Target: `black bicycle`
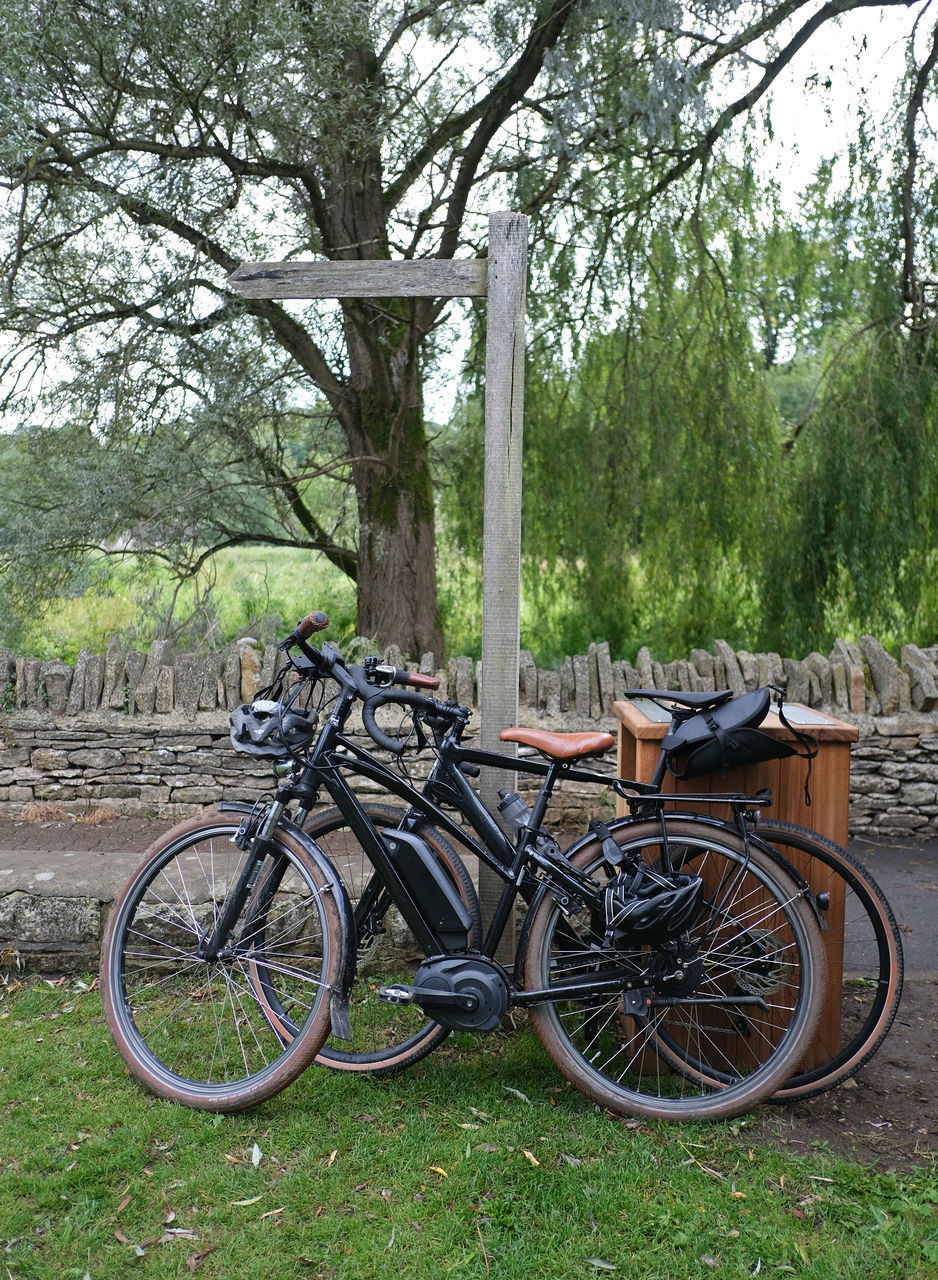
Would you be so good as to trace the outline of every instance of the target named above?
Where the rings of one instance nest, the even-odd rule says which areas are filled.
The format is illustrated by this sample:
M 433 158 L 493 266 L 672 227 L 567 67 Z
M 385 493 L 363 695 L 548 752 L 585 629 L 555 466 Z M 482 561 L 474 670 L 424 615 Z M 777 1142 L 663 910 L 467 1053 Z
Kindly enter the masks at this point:
M 771 1095 L 792 1074 L 813 1034 L 825 987 L 825 962 L 813 897 L 747 836 L 747 799 L 737 802 L 738 829 L 664 812 L 586 836 L 564 852 L 541 830 L 552 792 L 565 779 L 607 782 L 582 762 L 610 748 L 612 735 L 509 730 L 502 734 L 541 753 L 523 767 L 543 780 L 530 816 L 511 841 L 468 780 L 482 766 L 515 771 L 517 759 L 461 745 L 469 710 L 418 691 L 436 682 L 371 661 L 347 665 L 335 645 L 306 643 L 326 618 L 310 614 L 280 646 L 290 658 L 274 689 L 231 716 L 234 747 L 273 758 L 281 783 L 274 798 L 252 807 L 232 805 L 182 824 L 151 849 L 114 904 L 102 956 L 102 991 L 108 1025 L 131 1071 L 158 1093 L 198 1107 L 231 1111 L 251 1105 L 292 1081 L 313 1058 L 346 1068 L 386 1070 L 415 1061 L 451 1029 L 488 1032 L 514 1007 L 527 1008 L 549 1055 L 577 1087 L 607 1109 L 672 1119 L 733 1116 Z M 435 767 L 421 785 L 378 758 L 348 726 L 356 709 L 369 740 L 398 760 L 408 743 L 433 749 Z M 484 932 L 472 880 L 450 841 L 458 842 L 503 879 L 504 891 Z M 328 827 L 355 840 L 366 860 L 357 878 L 347 865 L 339 875 L 324 851 Z M 513 966 L 497 961 L 498 944 L 519 898 L 528 905 Z M 379 812 L 357 794 L 350 780 L 377 786 L 404 802 L 400 812 Z M 335 803 L 315 842 L 298 826 L 325 790 Z

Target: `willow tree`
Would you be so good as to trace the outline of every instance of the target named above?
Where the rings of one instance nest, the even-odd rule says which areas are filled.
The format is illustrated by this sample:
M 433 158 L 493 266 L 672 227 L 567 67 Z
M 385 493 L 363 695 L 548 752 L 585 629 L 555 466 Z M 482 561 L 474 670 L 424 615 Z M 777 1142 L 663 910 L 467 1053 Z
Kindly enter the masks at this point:
M 740 0 L 426 0 L 109 0 L 25 1 L 0 17 L 0 170 L 5 176 L 5 408 L 31 430 L 24 484 L 4 491 L 0 533 L 7 597 L 19 588 L 29 602 L 42 574 L 56 564 L 58 587 L 93 553 L 114 553 L 132 531 L 135 554 L 186 546 L 180 563 L 197 567 L 212 550 L 242 541 L 285 541 L 323 553 L 357 582 L 359 629 L 416 652 L 441 646 L 435 579 L 434 500 L 422 387 L 445 311 L 440 300 L 345 300 L 334 315 L 230 296 L 224 278 L 242 260 L 315 255 L 337 260 L 484 254 L 485 214 L 509 206 L 533 217 L 535 243 L 549 249 L 556 280 L 591 281 L 616 240 L 634 235 L 644 210 L 674 182 L 702 169 L 734 121 L 746 115 L 823 24 L 870 1 Z M 108 472 L 107 483 L 76 498 L 66 480 L 69 461 L 87 474 Z M 125 476 L 145 476 L 135 517 Z M 161 455 L 172 463 L 170 483 L 162 483 Z
M 636 258 L 628 306 L 619 325 L 589 334 L 572 360 L 542 345 L 530 359 L 526 382 L 525 471 L 522 573 L 531 622 L 523 642 L 546 659 L 582 650 L 592 639 L 605 638 L 616 653 L 634 654 L 643 643 L 673 655 L 721 637 L 745 646 L 758 612 L 750 585 L 761 558 L 765 493 L 778 464 L 778 423 L 752 334 L 753 308 L 742 289 L 730 286 L 734 262 L 703 252 L 697 237 L 673 204 L 658 229 L 649 231 L 640 265 Z M 473 556 L 480 552 L 472 495 L 478 491 L 481 415 L 477 402 L 469 400 L 448 461 L 452 478 L 442 500 L 449 530 Z M 720 199 L 715 209 L 725 231 L 730 203 Z

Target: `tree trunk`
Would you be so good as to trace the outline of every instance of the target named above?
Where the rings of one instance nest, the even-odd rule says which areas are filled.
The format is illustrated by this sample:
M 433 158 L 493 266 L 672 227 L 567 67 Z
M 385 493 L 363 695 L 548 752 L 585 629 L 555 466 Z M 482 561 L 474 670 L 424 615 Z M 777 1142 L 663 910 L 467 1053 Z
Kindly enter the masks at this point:
M 423 414 L 423 393 L 419 351 L 428 329 L 430 300 L 385 299 L 369 301 L 348 299 L 343 302 L 344 328 L 349 364 L 349 399 L 335 408 L 350 445 L 359 524 L 357 580 L 358 631 L 384 645 L 395 643 L 413 659 L 431 650 L 440 658 L 443 644 L 437 604 L 433 489 Z M 381 151 L 381 106 L 386 88 L 374 50 L 364 45 L 346 49 L 346 69 L 355 92 L 348 99 L 352 113 L 347 136 L 357 144 L 337 157 L 336 168 L 324 179 L 321 214 L 324 240 L 335 260 L 379 259 L 389 256 L 387 219 L 383 193 Z
M 359 543 L 357 589 L 359 633 L 375 638 L 382 645 L 393 642 L 414 659 L 431 650 L 440 660 L 443 644 L 437 605 L 434 522 L 429 467 L 424 449 L 410 467 L 402 468 L 376 463 L 355 468 L 359 523 Z M 411 431 L 413 445 L 423 441 L 422 423 Z
M 440 659 L 443 642 L 437 603 L 433 488 L 423 413 L 422 380 L 418 359 L 415 309 L 411 302 L 390 299 L 380 310 L 372 304 L 360 304 L 347 312 L 347 336 L 354 401 L 344 425 L 352 447 L 359 530 L 357 586 L 359 632 L 385 645 L 394 642 L 415 660 L 430 650 Z

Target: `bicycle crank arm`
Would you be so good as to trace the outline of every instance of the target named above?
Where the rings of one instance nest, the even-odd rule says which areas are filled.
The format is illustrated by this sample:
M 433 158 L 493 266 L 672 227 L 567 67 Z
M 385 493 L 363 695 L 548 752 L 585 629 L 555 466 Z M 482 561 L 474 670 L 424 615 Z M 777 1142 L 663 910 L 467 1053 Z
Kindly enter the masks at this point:
M 470 1012 L 477 1010 L 479 1002 L 477 997 L 469 993 L 450 992 L 429 988 L 416 987 L 400 984 L 377 989 L 376 994 L 381 1001 L 392 1004 L 403 1005 L 417 1003 L 427 1011 L 437 1008 L 454 1008 Z

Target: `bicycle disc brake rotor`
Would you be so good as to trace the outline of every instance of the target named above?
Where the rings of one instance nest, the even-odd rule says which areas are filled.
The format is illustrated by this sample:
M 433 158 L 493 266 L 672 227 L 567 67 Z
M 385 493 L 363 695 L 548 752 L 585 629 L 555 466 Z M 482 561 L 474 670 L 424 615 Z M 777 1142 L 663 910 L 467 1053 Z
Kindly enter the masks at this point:
M 751 958 L 751 963 L 735 972 L 735 981 L 738 989 L 748 994 L 765 997 L 776 993 L 784 988 L 792 981 L 793 967 L 790 961 L 780 958 L 787 953 L 783 940 L 778 935 L 769 929 L 750 929 L 747 936 L 747 944 L 743 951 L 744 955 Z

